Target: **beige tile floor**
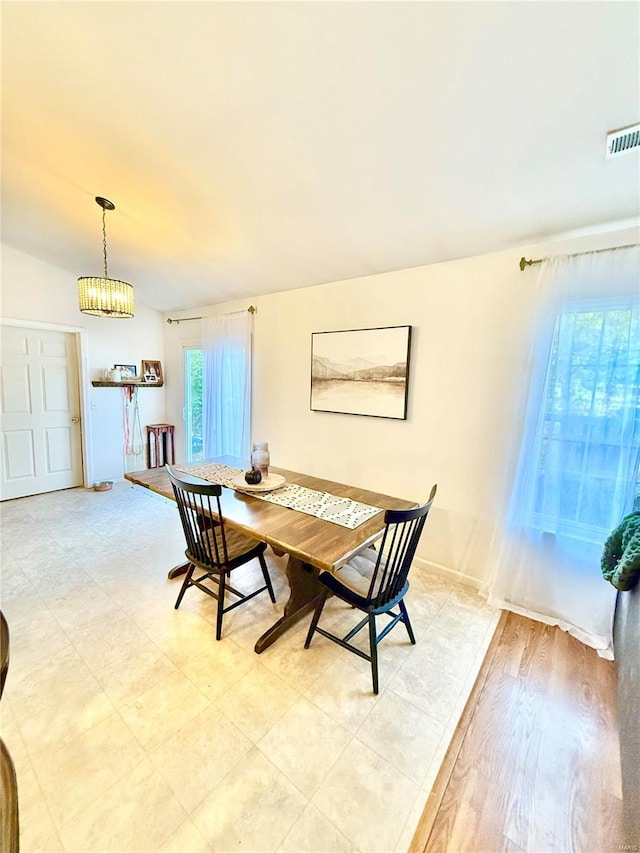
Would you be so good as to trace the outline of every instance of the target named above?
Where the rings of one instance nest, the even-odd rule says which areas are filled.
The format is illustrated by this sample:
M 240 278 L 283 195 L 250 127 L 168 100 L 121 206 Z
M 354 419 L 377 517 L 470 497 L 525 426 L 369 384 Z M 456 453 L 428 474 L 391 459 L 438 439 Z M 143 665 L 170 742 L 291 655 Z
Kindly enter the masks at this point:
M 11 631 L 11 663 L 1 707 L 1 733 L 13 757 L 18 776 L 22 851 L 231 851 L 406 851 L 498 618 L 472 590 L 414 566 L 407 603 L 418 642 L 412 647 L 400 625 L 381 645 L 381 694 L 372 695 L 369 664 L 317 635 L 308 651 L 302 648 L 309 619 L 258 657 L 253 651 L 254 640 L 279 616 L 287 594 L 283 560 L 269 555 L 278 604 L 273 607 L 265 594 L 227 615 L 222 642 L 214 641 L 215 602 L 195 589 L 188 592 L 178 612 L 173 607 L 180 582 L 167 580 L 166 569 L 182 560 L 182 536 L 174 505 L 122 483 L 106 494 L 77 489 L 13 501 L 2 506 L 2 606 Z M 326 620 L 352 626 L 354 613 L 334 600 L 326 607 Z M 237 586 L 250 589 L 257 570 L 249 565 L 235 574 Z

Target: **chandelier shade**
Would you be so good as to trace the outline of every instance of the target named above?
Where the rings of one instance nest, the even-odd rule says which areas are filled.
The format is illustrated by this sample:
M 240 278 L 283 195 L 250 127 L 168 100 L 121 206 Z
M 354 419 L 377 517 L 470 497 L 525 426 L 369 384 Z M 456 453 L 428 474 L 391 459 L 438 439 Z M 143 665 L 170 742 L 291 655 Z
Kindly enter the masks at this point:
M 133 286 L 123 281 L 107 278 L 86 276 L 78 278 L 78 286 L 79 306 L 82 313 L 98 316 L 106 316 L 116 318 L 130 318 L 134 316 L 134 291 Z
M 95 201 L 102 209 L 103 250 L 104 264 L 104 277 L 84 276 L 78 278 L 78 289 L 79 307 L 81 312 L 90 315 L 115 318 L 132 318 L 134 314 L 135 303 L 133 286 L 127 282 L 109 278 L 108 273 L 105 210 L 115 210 L 115 205 L 107 199 L 102 197 L 96 197 Z

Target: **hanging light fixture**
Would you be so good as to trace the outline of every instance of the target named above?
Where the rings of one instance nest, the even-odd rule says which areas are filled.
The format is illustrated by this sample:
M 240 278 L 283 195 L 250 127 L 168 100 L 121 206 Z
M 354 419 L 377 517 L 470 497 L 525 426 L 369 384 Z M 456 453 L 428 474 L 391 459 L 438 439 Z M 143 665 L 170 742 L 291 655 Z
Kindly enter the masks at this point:
M 134 289 L 131 285 L 123 281 L 108 278 L 106 230 L 105 216 L 107 210 L 115 210 L 115 205 L 106 198 L 96 197 L 95 201 L 102 209 L 103 250 L 104 258 L 104 277 L 78 277 L 78 286 L 79 306 L 82 313 L 98 316 L 116 318 L 130 318 L 134 316 Z

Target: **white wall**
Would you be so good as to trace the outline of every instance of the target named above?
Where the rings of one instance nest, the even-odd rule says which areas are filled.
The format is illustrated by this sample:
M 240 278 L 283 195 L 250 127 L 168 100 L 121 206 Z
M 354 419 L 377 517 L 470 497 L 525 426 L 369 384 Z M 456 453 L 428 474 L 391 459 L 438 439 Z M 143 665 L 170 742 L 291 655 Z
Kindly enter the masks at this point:
M 249 301 L 258 308 L 255 320 L 252 436 L 270 442 L 272 464 L 419 501 L 425 499 L 433 482 L 439 483 L 438 495 L 418 553 L 422 558 L 480 581 L 490 569 L 491 539 L 496 515 L 504 504 L 514 422 L 514 403 L 521 391 L 521 374 L 528 355 L 521 341 L 536 304 L 536 267 L 519 272 L 520 256 L 538 257 L 638 242 L 638 229 L 636 224 L 583 235 L 574 235 L 510 251 L 258 297 Z M 315 412 L 309 410 L 311 332 L 397 325 L 413 325 L 408 418 L 404 421 Z M 180 373 L 181 343 L 198 339 L 199 323 L 165 326 L 165 360 L 173 377 Z M 181 387 L 175 383 L 168 389 L 167 410 L 170 420 L 180 426 L 178 447 L 183 448 Z M 191 310 L 181 316 L 204 315 L 247 308 L 249 300 Z
M 101 371 L 115 363 L 136 364 L 139 370 L 142 359 L 163 359 L 163 319 L 159 313 L 138 303 L 134 318 L 126 320 L 99 318 L 82 314 L 78 308 L 76 279 L 72 273 L 45 263 L 10 247 L 2 245 L 2 302 L 0 312 L 3 319 L 31 321 L 61 325 L 84 331 L 85 350 L 82 354 L 84 378 L 81 390 L 85 404 L 87 449 L 86 470 L 88 483 L 104 479 L 120 480 L 125 470 L 135 470 L 146 467 L 144 454 L 125 456 L 122 404 L 122 390 L 118 388 L 93 388 L 90 380 L 99 378 Z M 145 424 L 165 422 L 165 390 L 159 389 L 139 389 L 138 395 L 143 436 L 146 436 Z

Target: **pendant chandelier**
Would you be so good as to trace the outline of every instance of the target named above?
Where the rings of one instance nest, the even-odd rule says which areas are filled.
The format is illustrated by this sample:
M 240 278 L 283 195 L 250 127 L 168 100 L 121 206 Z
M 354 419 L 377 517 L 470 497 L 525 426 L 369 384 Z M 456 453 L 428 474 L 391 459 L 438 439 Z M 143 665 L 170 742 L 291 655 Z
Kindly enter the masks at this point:
M 134 289 L 131 285 L 123 281 L 108 278 L 106 230 L 105 216 L 107 210 L 115 210 L 115 205 L 106 198 L 96 197 L 95 201 L 102 209 L 103 252 L 104 258 L 104 277 L 78 277 L 78 291 L 80 311 L 86 314 L 104 317 L 119 318 L 130 318 L 134 316 Z

